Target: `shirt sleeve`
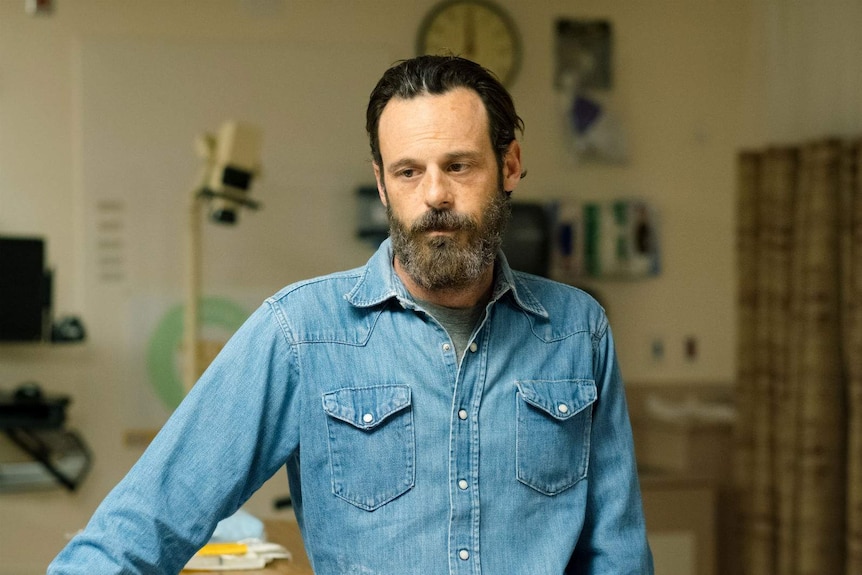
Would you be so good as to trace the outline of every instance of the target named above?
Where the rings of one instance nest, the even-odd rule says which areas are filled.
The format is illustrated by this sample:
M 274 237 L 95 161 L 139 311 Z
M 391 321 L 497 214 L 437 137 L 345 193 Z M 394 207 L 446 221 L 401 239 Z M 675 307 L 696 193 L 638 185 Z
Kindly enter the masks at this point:
M 282 466 L 299 444 L 295 417 L 291 417 L 294 401 L 294 352 L 267 302 L 237 331 L 170 418 L 137 463 L 102 502 L 83 531 L 74 537 L 49 566 L 48 575 L 178 573 L 190 557 L 208 540 L 220 520 L 236 511 L 256 490 Z
M 604 327 L 596 338 L 594 368 L 598 390 L 598 398 L 594 406 L 591 436 L 591 451 L 587 478 L 588 486 L 585 520 L 582 532 L 566 571 L 570 575 L 652 575 L 654 571 L 652 557 L 647 541 L 630 424 L 621 374 L 616 358 L 612 336 L 605 319 Z

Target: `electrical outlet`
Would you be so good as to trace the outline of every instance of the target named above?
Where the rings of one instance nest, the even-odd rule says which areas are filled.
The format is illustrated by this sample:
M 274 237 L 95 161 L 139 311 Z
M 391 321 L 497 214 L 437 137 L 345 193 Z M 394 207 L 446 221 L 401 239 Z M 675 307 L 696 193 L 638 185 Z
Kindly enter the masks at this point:
M 665 356 L 665 344 L 663 338 L 659 337 L 656 337 L 651 340 L 650 345 L 650 357 L 654 363 L 659 363 L 663 361 Z
M 687 361 L 692 362 L 697 360 L 699 352 L 699 344 L 698 339 L 694 336 L 689 335 L 684 340 L 684 356 Z
M 54 9 L 55 0 L 25 0 L 25 11 L 30 15 L 43 15 L 50 14 Z

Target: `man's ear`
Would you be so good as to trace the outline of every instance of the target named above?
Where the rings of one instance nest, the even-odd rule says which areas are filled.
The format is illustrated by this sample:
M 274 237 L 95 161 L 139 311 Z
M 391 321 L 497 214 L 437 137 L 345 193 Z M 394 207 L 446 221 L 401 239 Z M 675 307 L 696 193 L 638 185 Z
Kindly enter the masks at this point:
M 510 192 L 514 190 L 519 182 L 522 174 L 521 155 L 521 149 L 518 140 L 513 140 L 510 144 L 503 160 L 503 186 L 505 190 Z
M 384 206 L 387 206 L 387 197 L 383 175 L 381 171 L 380 166 L 375 162 L 373 162 L 373 168 L 380 200 Z

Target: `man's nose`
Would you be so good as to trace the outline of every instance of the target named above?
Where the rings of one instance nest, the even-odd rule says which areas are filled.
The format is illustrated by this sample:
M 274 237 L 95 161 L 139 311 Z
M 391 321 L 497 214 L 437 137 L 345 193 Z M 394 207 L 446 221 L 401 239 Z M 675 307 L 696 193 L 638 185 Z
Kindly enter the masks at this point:
M 442 172 L 435 170 L 430 170 L 425 173 L 424 190 L 424 199 L 427 206 L 437 209 L 444 209 L 452 207 L 454 197 L 451 183 Z

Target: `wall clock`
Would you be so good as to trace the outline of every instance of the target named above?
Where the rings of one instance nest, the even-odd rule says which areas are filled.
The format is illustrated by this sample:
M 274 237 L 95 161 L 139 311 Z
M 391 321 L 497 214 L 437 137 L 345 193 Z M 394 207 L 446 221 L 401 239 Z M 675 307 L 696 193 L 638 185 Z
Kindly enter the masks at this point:
M 433 7 L 421 24 L 417 39 L 417 54 L 454 54 L 474 61 L 493 71 L 505 85 L 510 86 L 519 69 L 521 58 L 521 44 L 519 35 L 513 20 L 499 5 L 487 0 L 446 0 Z

